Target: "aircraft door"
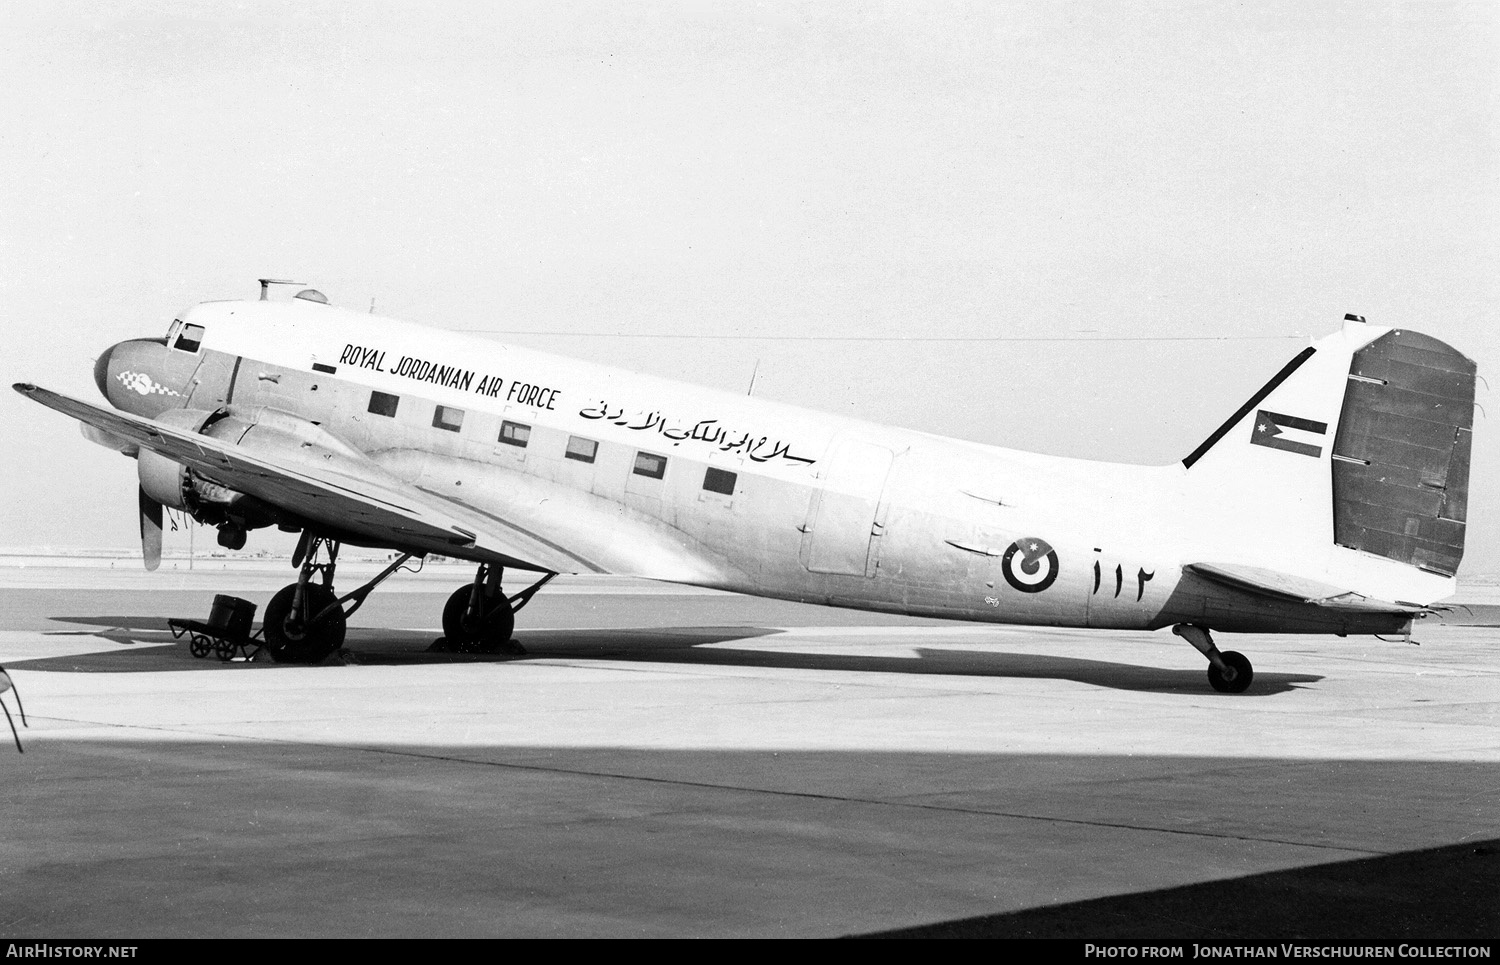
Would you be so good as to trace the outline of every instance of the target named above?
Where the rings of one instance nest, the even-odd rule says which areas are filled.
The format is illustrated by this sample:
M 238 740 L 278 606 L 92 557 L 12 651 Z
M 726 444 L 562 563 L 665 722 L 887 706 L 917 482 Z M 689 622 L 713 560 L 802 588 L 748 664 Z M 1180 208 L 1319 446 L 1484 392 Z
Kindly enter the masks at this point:
M 895 457 L 891 449 L 852 439 L 836 439 L 829 449 L 821 487 L 811 497 L 801 548 L 801 560 L 810 572 L 874 577 L 878 558 L 879 538 L 884 527 L 882 495 Z

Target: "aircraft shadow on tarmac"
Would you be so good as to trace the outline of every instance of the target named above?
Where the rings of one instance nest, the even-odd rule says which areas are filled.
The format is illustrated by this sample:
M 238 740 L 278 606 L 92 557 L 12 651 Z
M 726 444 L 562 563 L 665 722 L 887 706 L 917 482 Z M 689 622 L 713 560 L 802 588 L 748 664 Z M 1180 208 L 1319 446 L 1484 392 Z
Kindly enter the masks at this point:
M 1265 758 L 1235 761 L 1193 755 L 807 751 L 526 744 L 398 744 L 284 740 L 200 741 L 161 731 L 150 739 L 58 741 L 26 764 L 44 769 L 9 785 L 16 868 L 7 868 L 7 914 L 38 934 L 131 932 L 142 937 L 565 935 L 738 935 L 821 934 L 849 919 L 903 923 L 880 937 L 1047 937 L 1092 940 L 1492 939 L 1500 930 L 1500 842 L 1489 831 L 1470 840 L 1318 864 L 1306 849 L 1282 856 L 1297 866 L 1235 876 L 1235 852 L 1261 839 L 1367 849 L 1435 839 L 1418 829 L 1432 817 L 1455 835 L 1486 826 L 1477 804 L 1496 783 L 1490 762 Z M 956 896 L 980 914 L 946 918 L 910 909 L 941 906 Z M 1393 802 L 1367 827 L 1366 794 Z M 1100 897 L 1043 904 L 1058 889 Z M 318 902 L 306 901 L 309 883 L 320 883 Z
M 1099 940 L 1199 939 L 1213 941 L 1275 937 L 1286 939 L 1493 940 L 1500 927 L 1500 838 L 1325 864 L 1160 890 L 1141 892 L 933 924 L 860 936 L 902 938 L 1084 938 Z
M 588 659 L 785 669 L 1067 680 L 1117 690 L 1165 693 L 1202 693 L 1206 675 L 1203 669 L 1171 669 L 1080 657 L 957 648 L 915 648 L 915 658 L 906 647 L 901 656 L 812 652 L 782 648 L 708 646 L 783 634 L 779 628 L 737 626 L 521 631 L 516 638 L 526 649 L 526 656 L 474 653 L 451 653 L 435 647 L 433 631 L 365 628 L 349 629 L 343 661 L 365 665 L 418 665 L 463 662 L 492 662 L 531 658 Z M 135 648 L 13 662 L 13 668 L 59 672 L 126 672 L 213 669 L 223 665 L 214 655 L 197 660 L 188 654 L 186 637 L 176 641 L 161 618 L 132 616 L 108 617 L 52 617 L 60 622 L 108 627 L 93 636 Z M 1259 671 L 1247 696 L 1269 696 L 1322 680 L 1319 675 L 1279 673 Z M 264 654 L 253 666 L 294 668 L 265 661 Z

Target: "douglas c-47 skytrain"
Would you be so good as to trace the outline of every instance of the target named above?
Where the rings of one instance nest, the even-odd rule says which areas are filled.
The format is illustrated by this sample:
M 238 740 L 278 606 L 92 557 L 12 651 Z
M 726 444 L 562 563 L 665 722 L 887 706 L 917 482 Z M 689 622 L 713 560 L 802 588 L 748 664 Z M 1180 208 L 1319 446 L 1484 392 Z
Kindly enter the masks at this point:
M 1182 461 L 1154 468 L 1043 456 L 838 417 L 339 309 L 315 292 L 261 300 L 200 303 L 172 323 L 165 337 L 122 341 L 99 356 L 94 376 L 111 409 L 22 383 L 18 392 L 82 422 L 85 436 L 138 460 L 144 561 L 158 565 L 163 505 L 218 527 L 220 544 L 238 550 L 255 527 L 300 531 L 296 581 L 276 594 L 263 612 L 266 646 L 277 661 L 321 662 L 343 643 L 346 616 L 409 555 L 440 554 L 476 563 L 474 581 L 455 590 L 441 616 L 449 645 L 491 650 L 509 642 L 517 612 L 557 573 L 612 573 L 804 602 L 969 621 L 1112 629 L 1172 628 L 1206 656 L 1214 689 L 1241 693 L 1253 679 L 1248 659 L 1216 648 L 1209 631 L 1344 634 L 1400 633 L 1434 603 L 1452 594 L 1463 549 L 1476 365 L 1435 338 L 1349 316 L 1341 330 L 1306 347 Z M 374 581 L 341 596 L 332 584 L 340 544 L 392 549 L 402 556 Z M 506 571 L 528 573 L 528 587 L 510 594 L 501 585 Z

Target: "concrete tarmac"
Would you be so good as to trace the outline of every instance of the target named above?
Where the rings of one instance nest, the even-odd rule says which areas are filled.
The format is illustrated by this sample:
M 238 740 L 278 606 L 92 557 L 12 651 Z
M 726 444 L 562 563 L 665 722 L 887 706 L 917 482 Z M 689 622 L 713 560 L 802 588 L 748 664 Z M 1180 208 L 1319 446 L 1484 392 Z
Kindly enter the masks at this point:
M 1244 696 L 1212 693 L 1201 656 L 1173 635 L 976 626 L 810 607 L 607 578 L 559 579 L 518 616 L 524 658 L 429 653 L 442 603 L 464 571 L 432 567 L 378 589 L 350 623 L 350 661 L 311 667 L 196 659 L 165 628 L 166 616 L 205 619 L 216 592 L 264 603 L 291 573 L 0 570 L 0 661 L 15 681 L 31 725 L 0 762 L 0 938 L 332 936 L 838 936 L 879 934 L 1191 939 L 1500 938 L 1500 629 L 1422 624 L 1416 646 L 1371 638 L 1220 636 L 1255 662 L 1256 684 Z

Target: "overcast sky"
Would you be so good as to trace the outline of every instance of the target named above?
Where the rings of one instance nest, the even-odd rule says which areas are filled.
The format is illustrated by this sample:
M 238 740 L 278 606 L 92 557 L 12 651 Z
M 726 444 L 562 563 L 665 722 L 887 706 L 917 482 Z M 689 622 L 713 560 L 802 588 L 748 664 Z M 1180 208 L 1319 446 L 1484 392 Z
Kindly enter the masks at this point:
M 1336 329 L 1346 311 L 1450 341 L 1495 379 L 1500 258 L 1500 5 L 1492 3 L 606 3 L 8 2 L 0 6 L 0 293 L 5 375 L 94 399 L 92 359 L 115 340 L 162 333 L 174 314 L 200 299 L 256 296 L 258 276 L 296 277 L 350 306 L 446 327 L 506 333 L 516 342 L 743 391 L 758 360 L 757 395 L 996 444 L 1111 460 L 1162 464 L 1181 458 L 1307 341 Z M 128 546 L 136 541 L 134 463 L 84 441 L 72 422 L 7 392 L 0 417 L 6 499 L 0 546 Z M 1500 571 L 1500 401 L 1481 384 L 1475 466 L 1465 575 Z

